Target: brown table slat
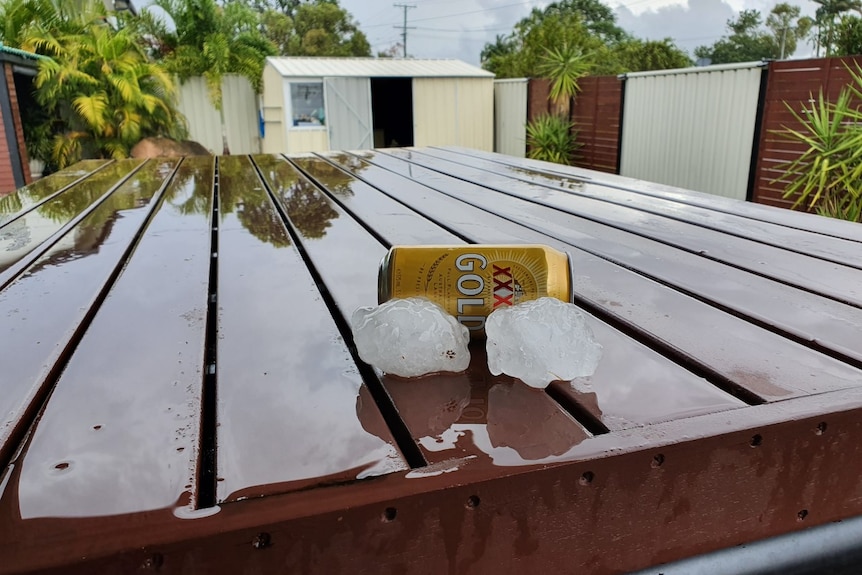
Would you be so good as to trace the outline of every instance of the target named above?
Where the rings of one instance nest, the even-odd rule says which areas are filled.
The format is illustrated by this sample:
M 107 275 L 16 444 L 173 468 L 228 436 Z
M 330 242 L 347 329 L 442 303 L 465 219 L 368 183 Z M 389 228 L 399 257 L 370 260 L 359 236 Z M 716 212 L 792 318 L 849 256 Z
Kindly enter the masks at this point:
M 446 418 L 460 419 L 472 396 L 485 397 L 493 391 L 500 407 L 494 414 L 504 413 L 514 397 L 519 397 L 531 407 L 537 420 L 546 422 L 545 433 L 553 434 L 558 440 L 552 449 L 566 451 L 580 442 L 590 434 L 545 394 L 535 392 L 526 400 L 520 391 L 509 392 L 513 387 L 511 378 L 487 376 L 486 361 L 482 370 L 470 372 L 474 376 L 436 376 L 417 381 L 402 382 L 384 377 L 384 385 L 414 440 L 419 442 L 429 463 L 441 463 L 456 458 L 470 457 L 472 466 L 493 463 L 492 444 L 488 432 L 487 416 L 478 415 L 475 420 L 465 422 L 476 427 L 452 431 L 450 443 L 442 446 L 428 436 L 429 427 L 442 426 Z M 362 305 L 375 305 L 377 297 L 377 266 L 387 250 L 339 206 L 330 201 L 324 193 L 301 177 L 298 171 L 286 162 L 269 157 L 255 157 L 273 190 L 301 237 L 304 247 L 338 305 L 341 314 L 348 318 L 356 308 Z M 408 219 L 403 207 L 397 207 L 394 201 L 388 199 L 389 207 L 394 210 L 392 218 L 399 218 L 408 238 L 425 243 L 460 243 L 459 239 L 440 228 L 436 230 L 422 225 L 416 215 Z M 331 226 L 321 236 L 309 237 L 292 215 L 302 216 L 306 211 L 296 208 L 298 194 L 304 203 L 317 202 L 336 215 L 330 220 Z M 342 200 L 348 205 L 355 200 L 368 197 L 373 190 L 361 182 L 340 179 L 341 183 L 350 187 L 354 195 L 342 194 Z M 524 446 L 517 443 L 517 438 L 509 441 L 531 456 L 530 445 L 536 438 L 523 438 Z M 514 449 L 504 452 L 522 465 L 531 462 Z M 415 396 L 415 385 L 421 385 L 424 391 L 422 398 Z M 386 198 L 381 198 L 378 206 L 388 203 Z M 481 363 L 477 356 L 473 364 L 478 367 Z M 426 234 L 417 237 L 417 232 L 424 229 Z M 429 417 L 437 419 L 438 423 L 429 422 Z
M 605 354 L 595 374 L 576 383 L 581 393 L 567 384 L 555 384 L 562 393 L 572 397 L 611 430 L 679 417 L 742 406 L 741 402 L 587 313 L 588 321 L 597 339 L 603 346 Z M 510 241 L 520 233 L 511 222 L 500 222 L 498 217 L 463 204 L 366 162 L 362 162 L 357 174 L 394 197 L 434 218 L 447 218 L 456 223 L 464 234 L 481 238 L 495 237 L 494 233 L 505 234 Z M 365 183 L 357 182 L 355 200 L 357 207 L 369 202 L 380 205 L 383 200 L 371 200 L 370 196 L 378 195 L 394 201 Z M 330 154 L 332 160 L 347 167 L 356 166 L 357 158 L 339 154 Z M 521 237 L 522 241 L 547 243 L 549 238 L 534 233 Z M 387 218 L 388 209 L 379 212 L 374 221 Z M 463 390 L 455 405 L 462 405 L 467 395 Z M 386 238 L 395 243 L 400 243 L 400 237 L 396 235 Z M 457 415 L 450 412 L 445 415 L 457 421 Z M 434 427 L 439 436 L 441 426 L 438 422 Z M 453 428 L 448 435 L 463 430 Z
M 655 215 L 681 221 L 735 236 L 859 269 L 862 268 L 862 245 L 858 242 L 794 229 L 771 223 L 759 221 L 702 207 L 683 204 L 655 196 L 646 196 L 598 184 L 588 183 L 573 186 L 570 178 L 529 171 L 477 158 L 465 158 L 455 153 L 443 150 L 422 150 L 413 154 L 422 154 L 458 164 L 480 169 L 495 174 L 483 183 L 493 187 L 496 181 L 507 182 L 512 179 L 564 191 L 568 193 L 634 209 Z M 499 176 L 506 176 L 498 181 Z
M 96 170 L 105 166 L 110 162 L 103 160 L 82 160 L 74 165 L 50 175 L 7 195 L 0 195 L 0 228 L 8 222 L 19 217 L 53 197 L 63 192 L 69 187 L 89 176 Z
M 464 155 L 496 161 L 500 163 L 555 175 L 576 178 L 640 194 L 668 199 L 684 204 L 703 207 L 756 220 L 778 224 L 792 228 L 814 232 L 824 235 L 862 242 L 862 230 L 857 224 L 790 210 L 775 210 L 770 207 L 750 202 L 739 201 L 667 185 L 597 171 L 522 158 L 501 155 L 468 148 L 454 147 L 445 147 L 440 149 L 451 150 Z
M 43 517 L 78 517 L 121 514 L 181 506 L 189 502 L 195 477 L 209 272 L 214 158 L 201 157 L 185 159 L 122 271 L 62 373 L 18 463 L 17 486 L 4 492 L 3 498 L 18 494 L 16 503 L 23 521 Z
M 859 345 L 859 327 L 862 323 L 862 309 L 792 287 L 718 262 L 710 263 L 697 255 L 590 220 L 532 204 L 519 204 L 517 211 L 509 209 L 506 214 L 518 216 L 521 220 L 552 236 L 653 278 L 743 316 L 770 329 L 781 331 L 810 346 L 849 358 L 858 365 L 862 362 L 862 349 Z
M 362 378 L 305 265 L 248 158 L 227 155 L 219 160 L 218 294 L 217 423 L 218 501 L 222 502 L 310 487 L 317 484 L 340 483 L 408 468 L 378 409 L 363 385 Z
M 75 224 L 79 217 L 93 209 L 129 176 L 143 164 L 143 160 L 128 160 L 120 162 L 114 162 L 85 180 L 74 185 L 20 217 L 8 223 L 0 229 L 0 288 L 53 243 L 46 240 L 59 238 L 70 226 Z
M 588 254 L 568 244 L 516 223 L 534 210 L 543 208 L 430 170 L 388 154 L 368 152 L 374 163 L 436 189 L 441 195 L 466 201 L 483 209 L 470 219 L 483 218 L 489 225 L 496 213 L 506 210 L 509 220 L 497 218 L 498 233 L 524 241 L 542 242 L 572 254 L 575 268 L 575 292 L 581 300 L 605 316 L 639 333 L 671 354 L 682 354 L 680 360 L 713 374 L 716 382 L 735 384 L 765 399 L 779 399 L 860 385 L 862 372 L 834 359 L 809 349 L 612 263 Z M 456 201 L 444 209 L 451 213 L 460 212 L 466 215 L 468 208 Z M 707 333 L 730 334 L 717 345 L 702 336 Z M 472 239 L 485 244 L 488 240 L 472 234 Z M 417 186 L 404 180 L 400 189 Z M 396 190 L 396 186 L 391 185 L 385 189 Z M 704 265 L 716 265 L 706 260 Z
M 127 181 L 40 257 L 20 276 L 0 293 L 0 316 L 6 335 L 0 348 L 0 365 L 3 369 L 0 390 L 0 467 L 17 447 L 9 438 L 19 435 L 32 420 L 49 385 L 57 374 L 54 366 L 86 327 L 86 319 L 117 271 L 125 253 L 156 203 L 153 199 L 160 192 L 176 165 L 178 160 L 151 161 L 137 173 L 134 181 Z
M 555 193 L 546 187 L 533 185 L 503 177 L 495 177 L 484 171 L 439 160 L 404 150 L 390 152 L 410 160 L 411 164 L 445 172 L 448 176 L 466 180 L 516 197 L 525 198 L 559 210 L 632 232 L 701 255 L 705 258 L 719 261 L 854 305 L 862 306 L 862 271 L 816 258 L 791 252 L 700 227 L 689 223 L 651 215 L 640 211 L 579 196 Z

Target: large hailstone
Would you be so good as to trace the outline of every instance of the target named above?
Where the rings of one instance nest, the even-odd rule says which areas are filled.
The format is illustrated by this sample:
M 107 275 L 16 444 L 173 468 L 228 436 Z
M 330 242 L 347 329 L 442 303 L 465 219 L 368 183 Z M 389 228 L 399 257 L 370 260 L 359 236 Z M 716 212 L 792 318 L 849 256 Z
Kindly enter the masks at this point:
M 404 377 L 413 377 L 438 372 L 458 372 L 466 370 L 470 361 L 470 355 L 468 350 L 469 330 L 437 304 L 425 298 L 413 297 L 404 299 L 394 299 L 376 307 L 365 307 L 355 310 L 351 320 L 354 337 L 358 352 L 362 360 L 388 373 Z
M 485 328 L 487 339 L 486 345 L 489 370 L 495 375 L 506 374 L 519 379 L 533 388 L 545 388 L 551 381 L 558 380 L 568 381 L 593 374 L 601 357 L 602 347 L 594 338 L 584 316 L 575 305 L 563 302 L 554 298 L 544 297 L 508 307 L 498 308 L 486 319 Z

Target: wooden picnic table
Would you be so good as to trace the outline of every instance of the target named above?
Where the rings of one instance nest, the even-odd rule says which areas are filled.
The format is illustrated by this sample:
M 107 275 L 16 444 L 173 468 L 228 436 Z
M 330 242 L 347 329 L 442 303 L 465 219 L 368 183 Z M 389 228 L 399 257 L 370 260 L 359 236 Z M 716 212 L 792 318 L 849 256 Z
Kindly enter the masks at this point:
M 329 573 L 520 573 L 549 568 L 564 573 L 622 573 L 862 514 L 862 226 L 715 197 L 616 176 L 460 148 L 421 148 L 281 157 L 268 155 L 82 162 L 0 200 L 0 572 Z M 605 353 L 594 375 L 536 391 L 507 376 L 491 377 L 480 345 L 467 372 L 407 380 L 387 376 L 358 360 L 348 322 L 356 307 L 376 304 L 378 263 L 391 245 L 479 243 L 541 243 L 572 254 L 575 297 Z

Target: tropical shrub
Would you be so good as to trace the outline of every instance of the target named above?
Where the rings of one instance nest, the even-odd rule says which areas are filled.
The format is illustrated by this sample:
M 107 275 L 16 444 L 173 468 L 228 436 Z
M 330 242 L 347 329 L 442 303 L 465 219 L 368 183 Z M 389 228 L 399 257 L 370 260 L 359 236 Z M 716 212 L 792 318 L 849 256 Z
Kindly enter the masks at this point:
M 182 82 L 193 76 L 203 76 L 206 80 L 211 100 L 217 109 L 221 109 L 222 100 L 221 89 L 222 79 L 225 74 L 238 74 L 246 77 L 258 93 L 262 87 L 262 74 L 266 57 L 277 54 L 276 46 L 260 31 L 260 16 L 244 2 L 226 2 L 221 6 L 214 0 L 154 0 L 150 7 L 158 7 L 169 16 L 169 21 L 164 20 L 149 8 L 143 11 L 136 23 L 152 57 L 162 62 L 168 71 L 178 76 Z
M 580 90 L 578 80 L 589 72 L 592 65 L 579 47 L 565 43 L 563 45 L 553 48 L 546 48 L 546 52 L 540 61 L 538 70 L 541 76 L 549 78 L 551 82 L 549 97 L 554 105 L 555 114 L 568 117 L 570 112 L 571 98 Z
M 35 81 L 37 101 L 52 118 L 56 130 L 52 156 L 59 168 L 85 157 L 126 158 L 132 146 L 145 137 L 154 136 L 183 137 L 185 129 L 184 120 L 174 107 L 175 89 L 173 78 L 162 67 L 148 61 L 132 32 L 125 29 L 116 31 L 99 20 L 86 23 L 76 32 L 57 35 L 37 24 L 29 31 L 21 47 L 49 55 L 51 60 L 41 61 Z
M 784 198 L 795 198 L 794 207 L 802 206 L 822 215 L 858 222 L 862 221 L 862 115 L 858 103 L 862 98 L 862 69 L 857 68 L 857 72 L 851 72 L 853 83 L 843 88 L 834 102 L 828 101 L 821 90 L 818 97 L 804 113 L 798 113 L 790 105 L 786 105 L 799 124 L 796 128 L 785 127 L 779 133 L 782 137 L 805 145 L 806 149 L 800 156 L 779 166 L 785 173 L 775 181 L 786 183 Z
M 41 60 L 34 82 L 36 100 L 42 109 L 27 112 L 25 137 L 32 148 L 32 155 L 62 168 L 84 157 L 124 158 L 141 138 L 152 136 L 185 137 L 185 120 L 176 110 L 174 102 L 175 88 L 173 78 L 161 67 L 149 61 L 141 46 L 136 31 L 119 16 L 109 19 L 101 0 L 79 0 L 72 2 L 53 0 L 8 0 L 0 5 L 0 33 L 7 44 L 49 57 Z
M 547 114 L 537 117 L 526 126 L 528 150 L 528 157 L 535 159 L 568 165 L 577 147 L 576 134 L 573 123 L 558 115 Z

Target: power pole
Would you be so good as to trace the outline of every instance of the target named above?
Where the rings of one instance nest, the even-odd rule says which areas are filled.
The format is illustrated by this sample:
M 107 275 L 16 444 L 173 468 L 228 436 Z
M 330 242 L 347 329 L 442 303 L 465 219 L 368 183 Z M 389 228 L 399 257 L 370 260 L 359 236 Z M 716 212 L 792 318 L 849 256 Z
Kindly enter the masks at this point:
M 395 7 L 403 8 L 403 26 L 394 26 L 394 28 L 401 28 L 402 32 L 402 36 L 403 56 L 405 59 L 407 56 L 407 29 L 415 29 L 415 27 L 407 27 L 407 10 L 417 7 L 415 5 L 397 4 L 393 4 L 394 8 Z

